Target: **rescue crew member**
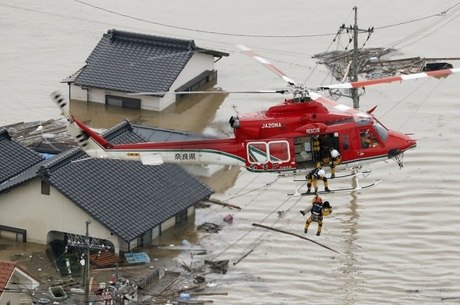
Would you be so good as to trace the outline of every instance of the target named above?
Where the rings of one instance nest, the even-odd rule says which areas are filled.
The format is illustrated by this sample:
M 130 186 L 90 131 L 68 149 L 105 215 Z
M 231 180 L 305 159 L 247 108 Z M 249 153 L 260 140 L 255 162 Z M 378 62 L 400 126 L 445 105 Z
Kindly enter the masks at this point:
M 320 164 L 321 160 L 321 145 L 320 140 L 318 135 L 314 135 L 312 139 L 312 144 L 313 158 L 315 162 L 315 167 L 318 168 L 322 166 Z
M 323 180 L 324 186 L 326 192 L 330 192 L 330 190 L 328 187 L 328 182 L 326 177 L 325 176 L 325 171 L 320 168 L 316 168 L 312 170 L 306 175 L 307 183 L 307 194 L 311 193 L 311 188 L 313 184 L 313 186 L 315 191 L 315 195 L 318 191 L 318 180 Z
M 335 178 L 336 166 L 340 164 L 341 162 L 341 156 L 339 152 L 335 149 L 332 149 L 330 153 L 331 156 L 329 165 L 331 169 L 331 177 L 329 178 Z
M 311 215 L 306 220 L 304 229 L 304 233 L 308 233 L 308 228 L 312 222 L 317 222 L 318 224 L 316 236 L 320 236 L 322 228 L 323 222 L 323 216 L 326 216 L 332 213 L 332 207 L 328 201 L 323 202 L 320 196 L 316 195 L 312 201 L 312 205 L 309 209 L 301 210 L 300 213 L 305 216 L 306 213 L 310 211 Z

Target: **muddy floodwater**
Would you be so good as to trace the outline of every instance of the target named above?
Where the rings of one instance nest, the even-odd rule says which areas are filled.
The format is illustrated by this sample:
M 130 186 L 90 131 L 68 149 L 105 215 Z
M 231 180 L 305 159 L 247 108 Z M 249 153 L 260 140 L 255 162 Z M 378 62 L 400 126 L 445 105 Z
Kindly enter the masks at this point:
M 216 190 L 215 198 L 239 206 L 242 210 L 233 210 L 217 205 L 197 210 L 196 223 L 211 222 L 223 225 L 223 229 L 217 234 L 195 232 L 193 228 L 185 236 L 209 250 L 208 259 L 230 259 L 228 273 L 209 275 L 228 296 L 213 296 L 214 304 L 456 304 L 460 301 L 460 186 L 460 111 L 459 74 L 443 79 L 426 79 L 369 87 L 361 98 L 360 107 L 365 110 L 377 105 L 374 114 L 386 127 L 412 135 L 417 141 L 417 148 L 404 154 L 402 169 L 393 161 L 376 163 L 365 168 L 373 171 L 359 182 L 364 184 L 380 179 L 381 183 L 371 190 L 327 195 L 335 211 L 325 219 L 321 237 L 315 236 L 316 224 L 312 224 L 308 237 L 329 247 L 335 252 L 303 239 L 252 226 L 256 223 L 303 235 L 304 217 L 298 212 L 308 204 L 309 198 L 285 196 L 303 184 L 272 174 L 258 174 L 234 168 L 221 173 L 209 182 Z M 217 62 L 218 86 L 228 90 L 258 90 L 284 88 L 284 81 L 238 50 L 237 44 L 247 45 L 268 59 L 293 79 L 312 87 L 334 82 L 325 66 L 317 66 L 312 56 L 318 53 L 347 47 L 349 38 L 346 34 L 333 42 L 334 36 L 341 24 L 353 24 L 353 6 L 358 5 L 359 25 L 363 28 L 374 27 L 375 31 L 366 42 L 367 34 L 360 36 L 359 46 L 395 48 L 400 57 L 460 57 L 460 5 L 455 1 L 338 1 L 213 1 L 205 0 L 189 1 L 173 0 L 155 4 L 150 1 L 73 1 L 69 0 L 13 1 L 0 0 L 0 47 L 0 125 L 58 118 L 60 113 L 47 95 L 55 89 L 67 90 L 60 81 L 80 69 L 104 33 L 113 28 L 121 30 L 194 40 L 198 46 L 227 52 L 231 55 Z M 162 113 L 130 111 L 78 103 L 72 104 L 72 112 L 96 128 L 107 128 L 125 119 L 141 124 L 184 130 L 222 137 L 232 136 L 227 122 L 231 115 L 260 111 L 283 100 L 287 96 L 231 94 L 227 96 L 210 95 L 188 98 Z M 21 253 L 40 252 L 40 248 L 29 252 L 25 244 L 11 252 L 1 241 L 0 248 L 3 258 L 22 260 Z M 349 179 L 330 180 L 331 188 L 349 186 Z M 190 262 L 197 258 L 183 252 L 177 259 Z M 233 215 L 233 224 L 222 221 L 229 214 Z M 340 102 L 352 105 L 348 98 L 340 98 Z

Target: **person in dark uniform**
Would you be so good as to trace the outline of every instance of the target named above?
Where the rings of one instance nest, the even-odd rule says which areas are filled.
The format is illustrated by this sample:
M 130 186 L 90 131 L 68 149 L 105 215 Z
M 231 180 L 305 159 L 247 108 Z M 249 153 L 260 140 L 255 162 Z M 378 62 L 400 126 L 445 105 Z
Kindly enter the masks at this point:
M 304 229 L 304 233 L 308 233 L 308 228 L 312 222 L 317 222 L 318 224 L 316 236 L 320 236 L 323 224 L 323 216 L 329 215 L 332 211 L 332 207 L 328 201 L 323 202 L 320 196 L 316 195 L 312 201 L 312 205 L 309 209 L 301 210 L 300 213 L 305 216 L 306 213 L 310 212 L 311 214 L 307 219 L 305 223 Z
M 307 194 L 311 193 L 311 187 L 313 186 L 316 194 L 318 191 L 318 180 L 323 180 L 324 186 L 326 192 L 329 192 L 330 190 L 328 187 L 328 182 L 326 177 L 325 176 L 325 172 L 323 169 L 319 168 L 315 168 L 309 172 L 306 176 L 307 182 Z

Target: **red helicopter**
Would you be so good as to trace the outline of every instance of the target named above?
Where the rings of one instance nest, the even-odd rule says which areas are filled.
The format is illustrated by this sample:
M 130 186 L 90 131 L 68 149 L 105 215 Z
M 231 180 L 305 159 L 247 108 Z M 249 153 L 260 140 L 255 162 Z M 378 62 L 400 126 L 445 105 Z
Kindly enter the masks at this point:
M 147 165 L 155 165 L 165 163 L 173 163 L 185 165 L 213 164 L 245 166 L 251 172 L 272 172 L 295 171 L 314 168 L 319 158 L 323 159 L 334 149 L 340 153 L 342 166 L 358 168 L 364 164 L 383 160 L 394 159 L 402 166 L 401 156 L 406 151 L 416 146 L 416 141 L 407 135 L 387 128 L 372 114 L 375 107 L 365 112 L 335 102 L 315 92 L 323 90 L 366 87 L 366 86 L 427 77 L 445 77 L 452 73 L 460 72 L 460 68 L 448 69 L 339 84 L 321 87 L 311 90 L 299 85 L 275 66 L 246 47 L 241 47 L 242 51 L 260 62 L 288 83 L 288 89 L 256 92 L 292 93 L 293 97 L 269 108 L 265 111 L 238 116 L 232 116 L 229 122 L 234 131 L 234 138 L 167 142 L 151 142 L 128 144 L 113 144 L 73 116 L 69 114 L 66 99 L 60 92 L 53 92 L 51 96 L 61 108 L 62 112 L 69 120 L 69 130 L 90 157 L 135 160 Z M 320 155 L 312 142 L 318 139 L 320 144 Z M 183 93 L 214 93 L 212 91 Z

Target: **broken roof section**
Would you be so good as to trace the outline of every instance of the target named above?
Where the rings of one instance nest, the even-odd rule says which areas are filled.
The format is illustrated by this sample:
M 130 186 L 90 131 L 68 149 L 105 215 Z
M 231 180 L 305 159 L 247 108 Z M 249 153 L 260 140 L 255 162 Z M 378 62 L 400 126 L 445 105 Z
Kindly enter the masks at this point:
M 22 267 L 18 266 L 16 262 L 6 261 L 0 261 L 0 297 L 4 291 L 8 292 L 8 287 L 14 293 L 16 293 L 24 288 L 32 290 L 38 287 L 39 285 L 38 279 L 31 275 L 24 269 Z
M 40 162 L 44 159 L 42 156 L 31 149 L 27 148 L 16 142 L 12 141 L 6 129 L 0 129 L 0 154 L 3 156 L 0 159 L 0 185 L 4 182 L 24 172 L 28 168 Z
M 194 40 L 186 40 L 134 33 L 112 29 L 105 34 L 87 59 L 86 65 L 75 78 L 75 84 L 84 87 L 95 87 L 103 89 L 122 91 L 127 93 L 146 92 L 167 92 L 192 56 L 196 52 L 206 53 L 218 57 L 228 56 L 227 53 L 196 47 Z
M 397 55 L 396 49 L 388 48 L 360 48 L 358 51 L 358 74 L 362 74 L 367 79 L 371 79 L 391 76 L 403 74 L 420 73 L 418 72 L 452 68 L 452 64 L 442 61 L 447 60 L 459 60 L 460 58 L 456 57 L 446 58 L 426 58 L 416 57 L 391 59 L 390 56 Z M 353 50 L 337 51 L 327 52 L 316 54 L 312 57 L 319 59 L 318 63 L 326 65 L 330 70 L 333 77 L 340 82 L 346 81 L 351 76 Z

